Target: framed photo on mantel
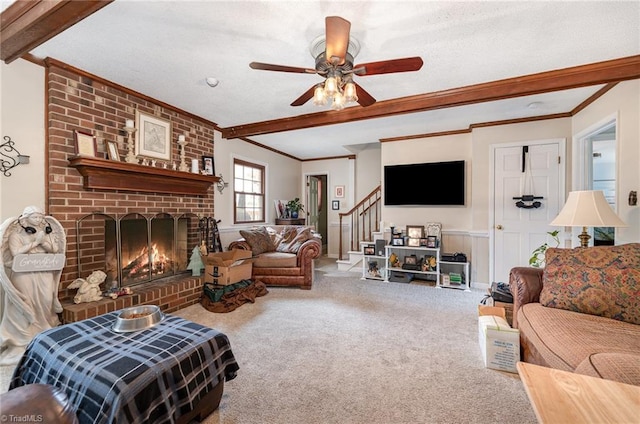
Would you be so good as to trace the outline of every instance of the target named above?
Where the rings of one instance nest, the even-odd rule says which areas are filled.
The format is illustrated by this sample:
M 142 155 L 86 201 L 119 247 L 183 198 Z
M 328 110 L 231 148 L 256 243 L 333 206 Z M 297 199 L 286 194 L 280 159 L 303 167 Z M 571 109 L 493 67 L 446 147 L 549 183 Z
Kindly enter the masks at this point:
M 92 157 L 96 157 L 97 152 L 97 148 L 96 137 L 92 134 L 76 130 L 75 129 L 74 133 L 74 137 L 76 152 L 76 156 Z

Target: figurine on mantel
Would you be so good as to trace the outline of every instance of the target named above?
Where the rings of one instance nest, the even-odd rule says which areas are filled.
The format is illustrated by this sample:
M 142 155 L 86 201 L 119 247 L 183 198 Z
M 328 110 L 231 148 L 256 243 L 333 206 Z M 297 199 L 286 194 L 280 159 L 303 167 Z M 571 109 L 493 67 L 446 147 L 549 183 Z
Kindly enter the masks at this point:
M 63 227 L 55 218 L 45 215 L 42 210 L 34 206 L 27 206 L 19 217 L 7 219 L 0 227 L 0 252 L 3 260 L 0 266 L 0 365 L 8 365 L 17 363 L 24 352 L 26 347 L 36 334 L 59 325 L 58 313 L 63 312 L 58 297 L 58 288 L 62 269 L 65 263 L 66 236 Z
M 97 301 L 102 300 L 103 296 L 100 286 L 105 280 L 107 276 L 103 271 L 98 270 L 93 272 L 86 279 L 79 278 L 74 281 L 67 287 L 71 289 L 79 289 L 73 299 L 75 304 Z

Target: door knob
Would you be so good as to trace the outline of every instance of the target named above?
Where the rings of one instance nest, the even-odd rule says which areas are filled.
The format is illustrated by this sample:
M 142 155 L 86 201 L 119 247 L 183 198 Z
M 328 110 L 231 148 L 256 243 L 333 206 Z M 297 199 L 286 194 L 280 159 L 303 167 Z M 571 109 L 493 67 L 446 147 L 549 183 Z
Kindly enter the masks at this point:
M 501 230 L 503 229 L 502 225 L 498 225 L 497 224 L 496 229 Z

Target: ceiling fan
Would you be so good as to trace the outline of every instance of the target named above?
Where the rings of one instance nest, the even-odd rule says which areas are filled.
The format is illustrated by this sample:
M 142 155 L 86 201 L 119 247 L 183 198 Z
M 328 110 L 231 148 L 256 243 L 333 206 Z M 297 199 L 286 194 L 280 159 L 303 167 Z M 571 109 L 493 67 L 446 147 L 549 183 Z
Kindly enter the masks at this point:
M 414 71 L 421 69 L 423 62 L 420 57 L 412 57 L 360 64 L 354 66 L 354 58 L 359 51 L 360 45 L 358 41 L 350 36 L 350 22 L 338 16 L 330 16 L 325 19 L 325 35 L 317 37 L 311 44 L 311 52 L 315 60 L 315 69 L 277 65 L 258 62 L 249 63 L 252 69 L 282 72 L 317 74 L 325 78 L 324 84 L 316 84 L 291 103 L 291 106 L 301 106 L 313 97 L 315 105 L 325 105 L 331 99 L 333 109 L 343 109 L 346 103 L 357 102 L 363 106 L 369 106 L 375 103 L 376 99 L 367 92 L 359 85 L 353 81 L 353 75 L 362 76 Z

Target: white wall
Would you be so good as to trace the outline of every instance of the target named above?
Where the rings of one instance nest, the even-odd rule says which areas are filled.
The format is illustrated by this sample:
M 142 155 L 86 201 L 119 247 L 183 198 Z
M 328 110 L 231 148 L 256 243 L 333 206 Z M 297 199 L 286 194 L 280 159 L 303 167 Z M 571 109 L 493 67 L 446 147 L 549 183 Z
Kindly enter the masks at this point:
M 230 184 L 221 194 L 215 189 L 215 218 L 223 221 L 218 224 L 221 232 L 221 241 L 224 248 L 232 241 L 238 238 L 240 229 L 247 227 L 246 225 L 234 226 L 233 221 L 233 160 L 235 158 L 266 166 L 267 175 L 266 186 L 266 222 L 273 224 L 275 220 L 275 213 L 274 200 L 289 200 L 297 197 L 304 198 L 302 189 L 301 176 L 302 171 L 301 162 L 271 151 L 263 149 L 253 144 L 237 139 L 228 140 L 221 137 L 219 132 L 214 133 L 214 162 L 216 175 L 222 174 L 224 181 Z
M 30 156 L 30 164 L 20 165 L 10 170 L 11 176 L 7 177 L 0 173 L 0 223 L 11 217 L 19 216 L 25 206 L 33 205 L 45 210 L 45 113 L 45 96 L 44 83 L 45 73 L 43 68 L 21 58 L 8 65 L 1 61 L 0 70 L 0 109 L 0 144 L 5 142 L 4 136 L 9 136 L 15 143 L 14 147 L 22 154 Z
M 355 169 L 356 173 L 355 180 L 356 181 L 355 196 L 356 201 L 359 201 L 373 191 L 382 182 L 381 151 L 381 143 L 372 144 L 366 144 L 363 149 L 356 154 L 356 160 Z
M 466 165 L 466 197 L 464 206 L 382 206 L 382 217 L 386 227 L 390 221 L 402 228 L 408 225 L 425 225 L 429 222 L 442 222 L 443 229 L 454 230 L 470 230 L 473 207 L 471 200 L 471 194 L 474 188 L 471 177 L 473 166 L 472 162 L 470 134 L 459 134 L 446 136 L 382 143 L 382 166 L 389 165 L 464 160 Z M 444 184 L 444 181 L 407 181 L 405 187 L 397 187 L 398 190 L 428 190 L 433 184 Z M 386 188 L 383 181 L 383 193 Z
M 496 144 L 525 141 L 564 138 L 568 141 L 571 137 L 571 118 L 561 118 L 557 119 L 477 128 L 472 131 L 473 167 L 473 176 L 474 186 L 472 192 L 472 202 L 474 211 L 472 223 L 472 228 L 477 231 L 488 231 L 490 209 L 492 201 L 490 197 L 491 186 L 490 175 L 490 145 Z M 571 169 L 569 162 L 567 165 L 568 179 Z
M 307 175 L 327 175 L 327 201 L 329 206 L 334 199 L 340 201 L 340 210 L 336 210 L 328 209 L 327 225 L 328 235 L 328 257 L 337 257 L 339 249 L 339 236 L 340 230 L 339 213 L 347 212 L 355 203 L 355 162 L 353 159 L 342 158 L 338 159 L 311 161 L 302 162 L 302 180 Z M 345 186 L 345 197 L 339 198 L 334 196 L 336 186 Z M 346 235 L 345 230 L 346 223 L 342 223 L 343 237 Z
M 616 132 L 617 138 L 616 152 L 617 172 L 617 184 L 616 197 L 617 213 L 622 220 L 630 226 L 616 229 L 616 244 L 621 244 L 640 241 L 640 206 L 629 206 L 628 201 L 629 192 L 633 190 L 640 193 L 640 80 L 633 80 L 620 83 L 606 93 L 599 99 L 574 116 L 572 120 L 572 134 L 578 134 L 588 128 L 614 114 L 618 117 Z

